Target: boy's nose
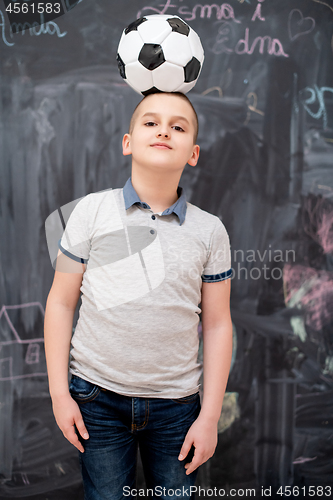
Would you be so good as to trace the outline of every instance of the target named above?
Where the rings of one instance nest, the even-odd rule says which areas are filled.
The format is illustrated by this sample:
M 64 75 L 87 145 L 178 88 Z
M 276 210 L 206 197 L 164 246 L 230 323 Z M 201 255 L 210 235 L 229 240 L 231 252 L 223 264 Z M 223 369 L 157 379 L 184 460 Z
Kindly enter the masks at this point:
M 166 139 L 168 137 L 168 133 L 166 132 L 159 132 L 158 135 L 158 137 L 160 137 L 164 136 Z

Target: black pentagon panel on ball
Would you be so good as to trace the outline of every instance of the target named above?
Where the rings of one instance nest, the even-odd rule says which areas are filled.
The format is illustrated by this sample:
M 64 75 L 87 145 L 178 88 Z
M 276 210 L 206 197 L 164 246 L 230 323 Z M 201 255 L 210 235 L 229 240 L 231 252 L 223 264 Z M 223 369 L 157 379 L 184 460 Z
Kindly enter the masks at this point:
M 201 65 L 199 61 L 194 57 L 187 63 L 187 64 L 184 68 L 185 82 L 188 83 L 193 81 L 196 80 L 199 74 Z
M 125 66 L 125 65 L 121 58 L 119 54 L 117 54 L 116 60 L 117 58 L 118 67 L 120 74 L 123 79 L 126 79 Z
M 190 31 L 190 27 L 187 24 L 177 17 L 175 17 L 167 19 L 167 21 L 170 25 L 172 29 L 172 31 L 188 36 Z
M 159 93 L 163 92 L 155 87 L 153 87 L 147 90 L 142 92 L 142 95 L 146 96 L 152 94 Z
M 165 60 L 163 52 L 161 45 L 157 44 L 144 44 L 140 52 L 139 57 L 139 61 L 143 66 L 149 70 L 153 70 L 160 66 Z
M 133 31 L 137 30 L 138 26 L 139 26 L 144 22 L 148 20 L 144 17 L 142 17 L 129 24 L 129 25 L 125 30 L 125 35 L 126 35 L 132 31 Z

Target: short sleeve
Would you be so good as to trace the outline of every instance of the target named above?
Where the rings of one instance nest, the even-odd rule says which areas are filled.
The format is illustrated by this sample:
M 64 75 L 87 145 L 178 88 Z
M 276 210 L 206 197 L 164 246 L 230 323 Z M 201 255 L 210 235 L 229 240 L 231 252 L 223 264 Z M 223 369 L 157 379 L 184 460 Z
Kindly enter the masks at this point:
M 62 237 L 59 243 L 59 248 L 65 255 L 78 262 L 86 263 L 89 257 L 90 247 L 90 240 L 88 226 L 88 200 L 89 196 L 87 196 L 77 202 L 73 202 L 70 204 L 66 205 L 60 209 L 64 218 L 65 226 Z
M 208 258 L 203 271 L 202 278 L 202 282 L 215 282 L 222 281 L 232 276 L 230 244 L 229 237 L 225 227 L 221 221 L 221 220 L 216 217 L 217 221 L 212 234 L 209 247 Z

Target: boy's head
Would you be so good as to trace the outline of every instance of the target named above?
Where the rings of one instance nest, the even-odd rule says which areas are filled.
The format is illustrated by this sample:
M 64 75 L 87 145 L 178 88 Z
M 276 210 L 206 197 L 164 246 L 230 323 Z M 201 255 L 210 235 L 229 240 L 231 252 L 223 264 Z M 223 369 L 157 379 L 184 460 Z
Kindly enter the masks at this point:
M 123 155 L 132 155 L 132 169 L 142 168 L 161 173 L 162 171 L 179 175 L 187 164 L 193 166 L 197 164 L 200 149 L 196 142 L 198 130 L 198 121 L 196 113 L 188 98 L 183 93 L 170 93 L 162 92 L 149 95 L 142 99 L 133 113 L 128 133 L 123 136 Z
M 160 93 L 150 94 L 146 96 L 139 102 L 134 111 L 131 118 L 129 128 L 129 134 L 132 134 L 135 122 L 139 112 L 140 106 L 147 100 L 152 96 L 161 95 L 165 95 L 174 97 L 182 100 L 187 103 L 190 109 L 191 120 L 193 124 L 194 129 L 193 138 L 194 138 L 193 143 L 196 144 L 198 133 L 198 127 L 199 129 L 198 121 L 198 117 L 196 112 L 191 102 L 186 95 L 180 92 L 162 92 Z

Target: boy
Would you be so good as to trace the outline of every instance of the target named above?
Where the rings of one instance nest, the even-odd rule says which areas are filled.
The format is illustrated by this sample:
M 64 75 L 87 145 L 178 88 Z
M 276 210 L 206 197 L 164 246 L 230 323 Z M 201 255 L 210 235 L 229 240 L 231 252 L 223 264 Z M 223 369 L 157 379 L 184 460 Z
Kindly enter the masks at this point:
M 138 105 L 132 117 L 129 130 L 123 139 L 123 155 L 132 155 L 132 174 L 123 189 L 108 190 L 86 196 L 74 209 L 61 242 L 57 268 L 47 303 L 45 319 L 45 344 L 50 390 L 55 418 L 64 435 L 79 451 L 86 500 L 130 498 L 134 496 L 136 453 L 139 445 L 149 497 L 158 498 L 193 498 L 194 484 L 198 467 L 212 456 L 217 444 L 217 426 L 230 367 L 232 351 L 232 327 L 229 304 L 231 275 L 229 239 L 226 230 L 218 218 L 186 202 L 184 194 L 178 183 L 186 163 L 194 167 L 199 158 L 199 147 L 196 143 L 198 123 L 196 114 L 187 96 L 177 93 L 159 93 L 146 96 Z M 204 384 L 202 406 L 199 399 L 198 326 L 201 301 L 202 312 Z M 71 340 L 73 316 L 81 290 L 82 296 L 80 315 L 74 335 Z M 71 380 L 68 388 L 68 358 L 71 345 Z

